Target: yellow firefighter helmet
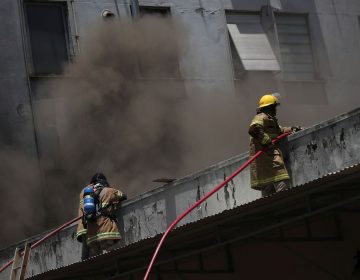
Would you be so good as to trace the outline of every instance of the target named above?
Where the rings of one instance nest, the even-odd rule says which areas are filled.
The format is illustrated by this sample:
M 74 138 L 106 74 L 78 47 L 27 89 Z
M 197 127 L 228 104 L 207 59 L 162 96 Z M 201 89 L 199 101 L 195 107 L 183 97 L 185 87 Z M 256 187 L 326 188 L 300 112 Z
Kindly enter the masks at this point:
M 261 108 L 272 105 L 280 105 L 280 104 L 277 97 L 275 95 L 271 94 L 267 94 L 263 96 L 262 96 L 260 100 L 259 99 L 259 104 L 258 108 Z

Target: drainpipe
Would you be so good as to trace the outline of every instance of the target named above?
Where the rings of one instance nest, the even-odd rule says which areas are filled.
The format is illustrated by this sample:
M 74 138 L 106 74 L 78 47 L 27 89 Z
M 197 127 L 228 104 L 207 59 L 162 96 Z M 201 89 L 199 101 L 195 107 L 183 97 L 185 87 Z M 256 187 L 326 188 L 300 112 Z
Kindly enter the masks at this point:
M 131 0 L 131 12 L 132 16 L 134 19 L 138 17 L 139 15 L 139 1 L 137 0 Z
M 29 71 L 30 67 L 28 60 L 28 56 L 27 54 L 29 50 L 26 44 L 26 36 L 25 23 L 24 21 L 25 15 L 23 6 L 24 4 L 23 0 L 17 0 L 20 29 L 21 35 L 21 43 L 22 47 L 25 70 L 26 80 L 28 92 L 28 100 L 30 109 L 32 126 L 34 141 L 37 160 L 38 169 L 40 180 L 40 185 L 42 198 L 44 199 L 45 195 L 44 193 L 44 189 L 46 185 L 45 182 L 45 178 L 44 171 L 42 167 L 40 151 L 39 143 L 38 138 L 39 140 L 36 119 L 34 109 L 34 103 L 29 75 Z M 42 205 L 43 209 L 45 205 L 43 202 Z
M 74 0 L 71 0 L 70 2 L 72 11 L 73 19 L 74 28 L 75 36 L 74 36 L 76 41 L 77 53 L 80 54 L 81 50 L 80 45 L 80 41 L 79 43 L 80 37 L 78 31 L 77 21 L 75 5 L 74 4 Z
M 33 100 L 31 86 L 29 76 L 29 71 L 30 67 L 28 62 L 27 53 L 28 49 L 26 48 L 25 41 L 26 33 L 25 29 L 24 16 L 25 14 L 23 10 L 23 1 L 19 0 L 17 1 L 19 18 L 21 36 L 21 40 L 23 55 L 23 60 L 24 58 L 26 80 L 28 92 L 28 100 L 30 109 L 33 133 L 35 146 L 38 162 L 40 173 L 42 173 L 42 170 L 40 160 L 40 155 L 38 137 L 37 133 L 36 122 L 34 112 Z

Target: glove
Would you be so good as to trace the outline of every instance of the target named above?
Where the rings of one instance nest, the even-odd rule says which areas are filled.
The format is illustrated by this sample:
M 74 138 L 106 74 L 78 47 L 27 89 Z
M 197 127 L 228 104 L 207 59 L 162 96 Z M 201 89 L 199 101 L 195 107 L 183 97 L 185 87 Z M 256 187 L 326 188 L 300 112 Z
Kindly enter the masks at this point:
M 123 193 L 120 199 L 120 203 L 121 202 L 125 200 L 127 200 L 127 196 L 124 194 Z
M 297 132 L 303 130 L 303 127 L 299 126 L 294 126 L 292 127 L 291 128 L 292 132 Z
M 270 141 L 267 143 L 262 145 L 263 148 L 268 147 L 269 149 L 275 146 L 275 144 L 271 141 Z

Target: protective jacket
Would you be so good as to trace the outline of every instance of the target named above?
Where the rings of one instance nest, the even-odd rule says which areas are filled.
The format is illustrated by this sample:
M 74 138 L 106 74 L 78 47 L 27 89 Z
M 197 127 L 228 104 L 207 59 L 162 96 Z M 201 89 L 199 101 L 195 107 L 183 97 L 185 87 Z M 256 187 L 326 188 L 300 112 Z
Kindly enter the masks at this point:
M 117 226 L 116 215 L 116 211 L 117 207 L 122 200 L 125 195 L 122 192 L 111 187 L 104 187 L 101 191 L 99 195 L 99 202 L 101 209 L 100 213 L 97 217 L 95 221 L 87 221 L 87 230 L 79 222 L 77 233 L 78 241 L 80 236 L 83 236 L 83 234 L 87 234 L 87 245 L 91 244 L 92 242 L 109 239 L 121 239 L 121 235 Z M 83 214 L 83 198 L 81 195 L 80 200 L 80 210 Z
M 80 220 L 78 223 L 77 228 L 76 237 L 79 242 L 83 242 L 86 237 L 87 231 L 87 229 L 85 229 L 82 221 Z M 80 194 L 80 198 L 79 201 L 80 201 L 79 205 L 78 216 L 82 216 L 83 214 L 83 207 L 84 201 L 83 197 L 84 191 L 83 189 Z
M 289 179 L 289 175 L 284 164 L 283 157 L 280 149 L 275 146 L 271 146 L 268 150 L 251 163 L 250 167 L 251 187 L 260 191 L 266 185 L 284 180 Z M 255 116 L 250 125 L 249 131 L 250 137 L 250 158 L 259 151 L 271 143 L 271 140 L 284 133 L 292 131 L 290 127 L 283 127 L 279 126 L 277 118 L 265 113 L 261 112 Z

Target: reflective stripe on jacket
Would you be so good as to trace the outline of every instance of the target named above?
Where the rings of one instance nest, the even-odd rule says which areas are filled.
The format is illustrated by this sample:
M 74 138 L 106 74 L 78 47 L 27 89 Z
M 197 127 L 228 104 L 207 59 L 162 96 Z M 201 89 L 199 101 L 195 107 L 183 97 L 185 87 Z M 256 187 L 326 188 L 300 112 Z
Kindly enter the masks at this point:
M 262 189 L 263 186 L 290 178 L 286 169 L 280 149 L 275 146 L 269 149 L 254 161 L 250 164 L 250 169 L 251 187 L 255 189 Z M 291 128 L 283 127 L 285 128 L 280 127 L 276 118 L 261 112 L 256 115 L 250 124 L 249 133 L 251 137 L 250 140 L 250 158 L 260 150 L 271 143 L 271 140 L 284 133 L 285 132 L 291 131 Z

